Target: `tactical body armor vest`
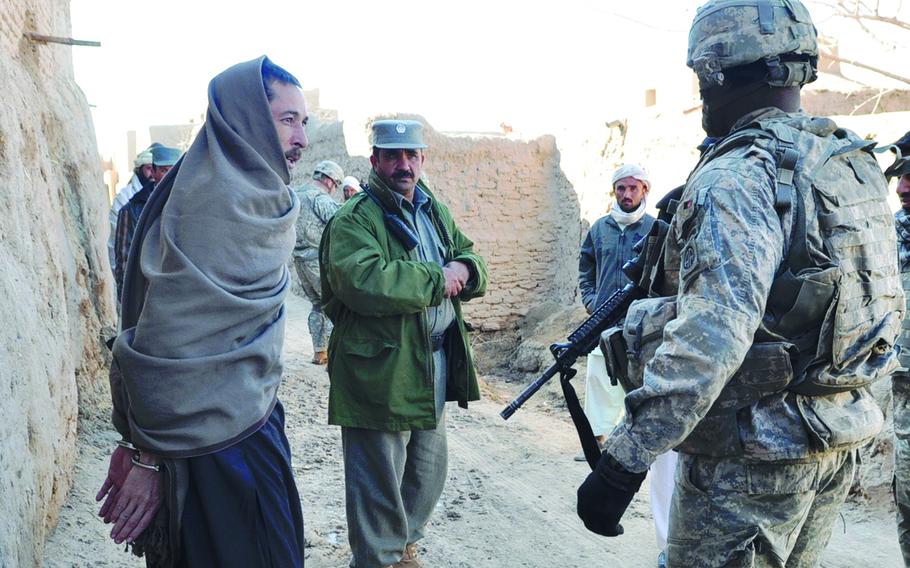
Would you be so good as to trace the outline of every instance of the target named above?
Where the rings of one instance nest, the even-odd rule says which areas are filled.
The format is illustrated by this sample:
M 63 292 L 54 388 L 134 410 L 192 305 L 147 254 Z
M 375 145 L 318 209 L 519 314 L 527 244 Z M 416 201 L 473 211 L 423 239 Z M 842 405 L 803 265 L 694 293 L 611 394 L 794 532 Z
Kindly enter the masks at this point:
M 886 203 L 887 185 L 869 150 L 875 145 L 844 130 L 834 130 L 831 136 L 820 136 L 776 120 L 755 122 L 731 134 L 705 153 L 692 175 L 716 158 L 739 147 L 753 146 L 773 156 L 777 165 L 776 206 L 785 228 L 786 249 L 769 296 L 764 317 L 741 367 L 728 382 L 703 422 L 733 420 L 735 413 L 766 396 L 786 390 L 813 398 L 863 388 L 897 370 L 899 348 L 895 346 L 905 305 L 895 254 L 895 237 L 892 217 Z M 676 296 L 679 278 L 688 268 L 685 248 L 674 259 L 665 243 L 664 265 L 658 278 L 652 279 L 650 298 L 633 303 L 622 326 L 604 332 L 601 343 L 610 372 L 628 392 L 642 386 L 645 364 L 653 357 L 663 338 L 663 327 L 676 317 Z M 713 444 L 723 446 L 722 440 L 699 440 L 699 426 L 679 448 L 684 451 L 722 455 L 736 454 L 734 438 L 729 447 L 703 451 Z M 699 196 L 678 206 L 673 222 L 682 227 L 701 205 Z M 730 430 L 714 426 L 705 431 Z M 855 435 L 869 437 L 865 431 Z

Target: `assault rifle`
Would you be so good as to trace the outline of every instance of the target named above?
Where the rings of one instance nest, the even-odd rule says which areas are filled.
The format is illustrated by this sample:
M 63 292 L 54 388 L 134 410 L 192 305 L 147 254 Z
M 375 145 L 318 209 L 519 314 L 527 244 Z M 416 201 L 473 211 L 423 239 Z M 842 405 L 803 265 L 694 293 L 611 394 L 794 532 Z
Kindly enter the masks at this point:
M 561 386 L 570 413 L 579 435 L 586 460 L 593 470 L 601 453 L 570 381 L 578 373 L 574 367 L 576 360 L 592 352 L 598 345 L 602 332 L 618 324 L 624 317 L 629 307 L 633 302 L 646 296 L 656 271 L 660 270 L 663 245 L 675 207 L 681 195 L 683 187 L 679 187 L 670 192 L 657 206 L 660 212 L 649 233 L 632 248 L 638 255 L 623 266 L 622 270 L 631 281 L 623 288 L 615 292 L 601 305 L 569 336 L 566 342 L 553 344 L 548 348 L 556 361 L 543 374 L 520 393 L 499 415 L 506 421 L 550 379 L 559 372 Z

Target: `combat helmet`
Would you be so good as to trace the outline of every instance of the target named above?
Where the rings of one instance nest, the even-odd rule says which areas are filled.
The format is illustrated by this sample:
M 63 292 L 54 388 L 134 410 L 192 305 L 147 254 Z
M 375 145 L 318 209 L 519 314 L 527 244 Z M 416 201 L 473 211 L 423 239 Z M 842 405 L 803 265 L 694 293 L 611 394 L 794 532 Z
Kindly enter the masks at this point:
M 320 161 L 314 169 L 313 178 L 318 179 L 320 174 L 321 174 L 333 180 L 336 185 L 340 185 L 344 176 L 343 168 L 336 163 L 330 160 Z
M 817 34 L 808 11 L 799 0 L 710 0 L 697 10 L 689 35 L 687 65 L 695 71 L 703 88 L 724 86 L 726 71 L 761 62 L 767 66 L 766 83 L 776 87 L 800 86 L 815 80 L 817 76 Z

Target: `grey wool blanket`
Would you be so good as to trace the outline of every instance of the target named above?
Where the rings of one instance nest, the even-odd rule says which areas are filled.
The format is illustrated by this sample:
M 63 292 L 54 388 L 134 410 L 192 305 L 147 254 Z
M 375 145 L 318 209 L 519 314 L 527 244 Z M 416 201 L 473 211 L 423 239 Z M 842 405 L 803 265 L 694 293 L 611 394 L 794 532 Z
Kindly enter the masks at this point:
M 282 371 L 281 353 L 285 323 L 284 299 L 289 286 L 286 264 L 295 243 L 294 224 L 300 207 L 288 185 L 289 173 L 262 84 L 261 58 L 234 66 L 214 78 L 209 85 L 209 105 L 205 124 L 185 155 L 156 188 L 140 218 L 127 264 L 122 303 L 122 329 L 112 350 L 122 378 L 112 377 L 115 427 L 137 446 L 175 459 L 219 451 L 259 429 L 273 409 Z

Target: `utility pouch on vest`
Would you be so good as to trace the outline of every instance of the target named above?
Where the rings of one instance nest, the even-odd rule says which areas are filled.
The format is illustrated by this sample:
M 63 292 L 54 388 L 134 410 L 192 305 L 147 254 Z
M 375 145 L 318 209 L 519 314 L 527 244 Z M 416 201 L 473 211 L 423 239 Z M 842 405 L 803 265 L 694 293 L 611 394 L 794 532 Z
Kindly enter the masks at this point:
M 880 432 L 884 423 L 883 413 L 871 394 L 864 390 L 859 391 L 845 392 L 826 397 L 797 396 L 798 407 L 802 415 L 811 439 L 821 451 L 845 449 L 870 439 Z
M 643 299 L 632 303 L 627 313 L 623 325 L 608 329 L 601 336 L 601 347 L 611 378 L 615 377 L 627 393 L 642 386 L 644 367 L 654 355 L 663 338 L 663 328 L 676 317 L 676 297 L 660 297 Z
M 601 337 L 601 345 L 611 377 L 615 377 L 627 393 L 643 386 L 644 367 L 654 356 L 663 339 L 663 329 L 677 314 L 676 297 L 660 297 L 636 301 L 631 305 L 622 328 L 616 327 L 606 330 Z M 763 397 L 786 389 L 793 378 L 792 358 L 795 352 L 794 344 L 786 342 L 763 342 L 754 344 L 747 353 L 740 367 L 729 380 L 709 411 L 708 416 L 731 413 L 751 405 Z
M 628 380 L 628 361 L 626 341 L 623 337 L 623 327 L 620 325 L 608 329 L 602 332 L 599 345 L 604 358 L 605 362 L 612 386 L 620 385 L 626 394 L 635 388 Z

